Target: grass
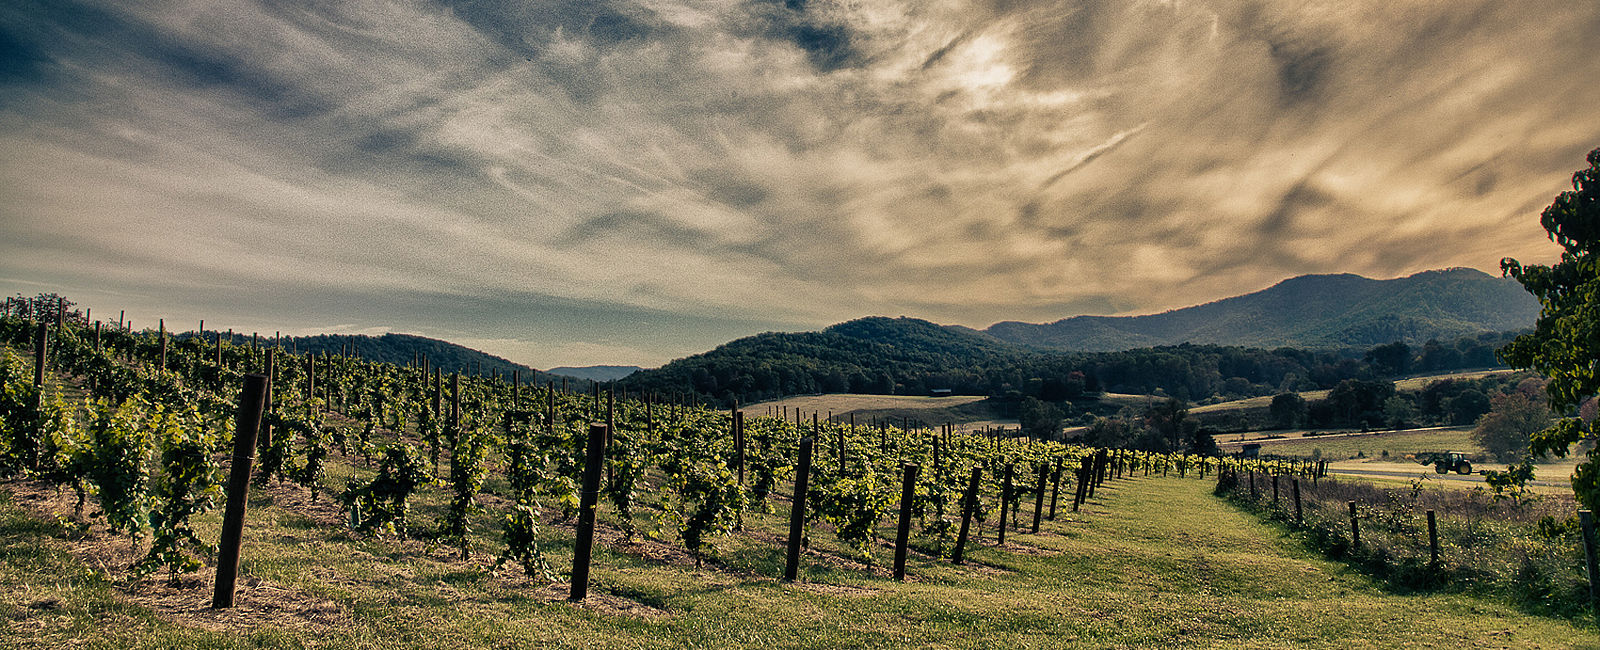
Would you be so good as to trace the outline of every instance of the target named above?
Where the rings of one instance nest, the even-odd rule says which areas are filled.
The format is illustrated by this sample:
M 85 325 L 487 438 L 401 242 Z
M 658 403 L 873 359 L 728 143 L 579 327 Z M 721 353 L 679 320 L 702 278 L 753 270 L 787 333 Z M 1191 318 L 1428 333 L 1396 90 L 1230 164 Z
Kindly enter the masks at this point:
M 803 585 L 785 585 L 771 578 L 781 567 L 781 550 L 760 536 L 779 532 L 785 522 L 776 515 L 748 514 L 746 532 L 722 543 L 718 564 L 700 570 L 604 543 L 597 548 L 592 606 L 563 603 L 565 590 L 515 575 L 495 576 L 426 542 L 354 537 L 340 526 L 317 525 L 280 495 L 257 496 L 248 528 L 244 578 L 331 604 L 335 611 L 321 627 L 294 624 L 293 615 L 210 631 L 190 623 L 212 620 L 200 604 L 175 612 L 137 605 L 106 575 L 67 553 L 78 533 L 57 523 L 33 519 L 10 497 L 0 496 L 2 647 L 311 647 L 342 648 L 591 647 L 640 648 L 707 647 L 1208 647 L 1249 648 L 1473 646 L 1567 648 L 1600 646 L 1592 620 L 1578 623 L 1525 615 L 1510 607 L 1461 595 L 1398 595 L 1337 563 L 1321 560 L 1280 530 L 1209 494 L 1210 481 L 1153 478 L 1109 483 L 1081 513 L 1046 523 L 1044 535 L 1012 534 L 1010 550 L 992 547 L 993 530 L 970 555 L 974 564 L 957 568 L 921 555 L 911 561 L 912 582 L 900 584 L 871 572 L 808 558 Z M 570 545 L 553 537 L 546 548 L 558 568 L 570 562 Z M 818 532 L 812 548 L 831 552 L 831 534 Z M 210 594 L 208 581 L 194 588 Z

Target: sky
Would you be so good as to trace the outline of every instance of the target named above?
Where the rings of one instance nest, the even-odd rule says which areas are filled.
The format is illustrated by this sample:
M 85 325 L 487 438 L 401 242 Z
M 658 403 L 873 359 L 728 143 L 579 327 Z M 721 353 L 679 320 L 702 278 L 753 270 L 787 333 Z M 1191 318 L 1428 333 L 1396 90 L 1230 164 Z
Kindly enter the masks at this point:
M 1500 258 L 1553 262 L 1559 250 L 1538 226 L 1538 215 L 1600 142 L 1600 3 L 1584 0 L 1329 1 L 559 0 L 137 1 L 11 0 L 0 5 L 0 289 L 10 295 L 57 291 L 105 316 L 261 332 L 412 333 L 448 339 L 534 366 L 665 363 L 756 332 L 809 330 L 872 314 L 982 327 L 1003 320 L 1046 322 L 1080 314 L 1146 314 L 1255 291 L 1297 274 L 1350 272 L 1381 279 L 1458 265 L 1497 273 Z

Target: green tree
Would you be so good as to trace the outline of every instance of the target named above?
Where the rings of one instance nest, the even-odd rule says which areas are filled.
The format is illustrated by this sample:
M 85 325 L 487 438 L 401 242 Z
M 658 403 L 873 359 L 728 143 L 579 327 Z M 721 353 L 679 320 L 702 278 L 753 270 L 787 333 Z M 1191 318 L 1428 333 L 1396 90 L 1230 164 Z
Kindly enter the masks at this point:
M 1025 397 L 1019 408 L 1019 423 L 1024 433 L 1031 437 L 1046 440 L 1053 440 L 1059 438 L 1064 414 L 1056 405 L 1030 397 Z
M 1391 427 L 1397 429 L 1406 427 L 1415 419 L 1416 411 L 1411 401 L 1403 397 L 1398 395 L 1387 398 L 1383 405 L 1386 423 Z
M 1499 461 L 1509 463 L 1523 458 L 1528 450 L 1530 437 L 1549 427 L 1553 419 L 1547 405 L 1523 392 L 1514 390 L 1508 393 L 1497 395 L 1491 399 L 1491 410 L 1479 419 L 1472 436 L 1485 450 Z
M 1411 360 L 1411 350 L 1404 342 L 1397 341 L 1392 343 L 1374 347 L 1366 353 L 1365 360 L 1372 365 L 1377 372 L 1385 376 L 1393 376 L 1402 375 L 1409 371 Z
M 1308 408 L 1306 400 L 1297 393 L 1282 393 L 1273 398 L 1269 407 L 1269 411 L 1275 425 L 1281 429 L 1290 429 L 1301 425 L 1306 419 Z
M 1542 213 L 1541 224 L 1562 250 L 1560 261 L 1553 265 L 1523 265 L 1511 258 L 1502 259 L 1502 271 L 1515 279 L 1543 305 L 1534 332 L 1520 336 L 1499 351 L 1500 358 L 1513 367 L 1533 369 L 1550 378 L 1546 388 L 1551 410 L 1567 414 L 1600 391 L 1600 147 L 1587 154 L 1588 168 L 1574 173 L 1571 191 L 1563 191 Z M 1535 454 L 1550 453 L 1564 457 L 1573 443 L 1600 439 L 1600 424 L 1568 416 L 1530 437 L 1530 451 Z M 1577 465 L 1571 482 L 1578 501 L 1588 509 L 1600 509 L 1600 445 L 1588 451 L 1587 459 Z

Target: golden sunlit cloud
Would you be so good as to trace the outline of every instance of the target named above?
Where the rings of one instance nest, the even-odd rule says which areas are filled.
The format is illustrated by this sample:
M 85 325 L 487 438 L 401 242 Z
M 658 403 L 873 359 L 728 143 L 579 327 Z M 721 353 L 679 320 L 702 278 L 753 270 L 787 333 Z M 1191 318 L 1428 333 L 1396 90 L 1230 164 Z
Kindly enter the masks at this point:
M 1554 256 L 1536 216 L 1600 137 L 1599 5 L 1577 2 L 1033 2 L 623 1 L 314 3 L 199 0 L 150 6 L 111 2 L 17 2 L 0 9 L 0 274 L 16 292 L 40 285 L 156 317 L 225 319 L 285 330 L 331 322 L 477 339 L 531 364 L 660 363 L 760 329 L 810 328 L 869 314 L 907 315 L 978 327 L 1000 320 L 1050 321 L 1090 310 L 1157 311 L 1256 290 L 1296 274 L 1346 272 L 1384 278 L 1455 265 L 1494 271 L 1502 255 L 1537 261 Z

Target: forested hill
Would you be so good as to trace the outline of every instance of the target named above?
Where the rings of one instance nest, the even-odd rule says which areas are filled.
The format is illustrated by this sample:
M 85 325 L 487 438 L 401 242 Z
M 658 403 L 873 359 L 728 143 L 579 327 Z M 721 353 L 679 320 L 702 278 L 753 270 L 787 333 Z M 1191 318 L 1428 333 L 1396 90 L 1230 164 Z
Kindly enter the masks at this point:
M 1079 316 L 1045 324 L 1001 322 L 983 332 L 1007 342 L 1054 350 L 1107 351 L 1176 344 L 1187 342 L 1267 348 L 1365 348 L 1401 340 L 1415 346 L 1432 339 L 1447 340 L 1489 332 L 1513 331 L 1531 327 L 1540 312 L 1538 302 L 1513 280 L 1495 277 L 1473 269 L 1460 268 L 1425 272 L 1393 280 L 1374 280 L 1355 275 L 1309 275 L 1290 279 L 1258 292 L 1154 315 L 1125 317 Z
M 454 343 L 415 335 L 388 333 L 380 336 L 327 334 L 299 337 L 283 337 L 281 346 L 302 354 L 309 352 L 339 354 L 350 352 L 363 359 L 405 366 L 426 355 L 430 368 L 438 368 L 447 373 L 458 372 L 469 374 L 491 375 L 497 373 L 507 377 L 514 370 L 519 370 L 524 381 L 532 381 L 536 371 L 530 367 Z M 539 382 L 548 381 L 548 375 L 539 371 Z M 235 336 L 240 342 L 249 343 L 249 337 Z
M 613 365 L 597 365 L 595 366 L 573 367 L 554 367 L 545 372 L 556 375 L 602 382 L 613 381 L 627 376 L 643 369 L 639 366 L 627 365 L 623 366 Z
M 713 350 L 632 375 L 617 382 L 628 389 L 672 393 L 691 392 L 726 404 L 736 400 L 746 403 L 787 395 L 836 392 L 926 395 L 943 388 L 961 394 L 1019 398 L 1026 395 L 1055 402 L 1102 390 L 1121 393 L 1164 394 L 1193 401 L 1215 396 L 1234 398 L 1331 387 L 1346 379 L 1374 379 L 1411 373 L 1495 366 L 1494 349 L 1509 339 L 1509 334 L 1488 334 L 1414 347 L 1402 343 L 1336 350 L 1267 349 L 1188 344 L 1096 353 L 1046 352 L 1011 344 L 962 328 L 945 327 L 917 319 L 872 317 L 835 325 L 819 332 L 767 333 L 736 340 Z
M 818 332 L 765 333 L 732 341 L 706 353 L 674 361 L 658 369 L 642 371 L 620 381 L 627 386 L 660 391 L 694 391 L 703 395 L 748 402 L 782 395 L 821 392 L 843 392 L 885 394 L 924 393 L 933 388 L 949 388 L 962 393 L 987 394 L 989 376 L 1032 367 L 1053 356 L 1035 352 L 982 335 L 911 318 L 870 317 L 834 325 Z

